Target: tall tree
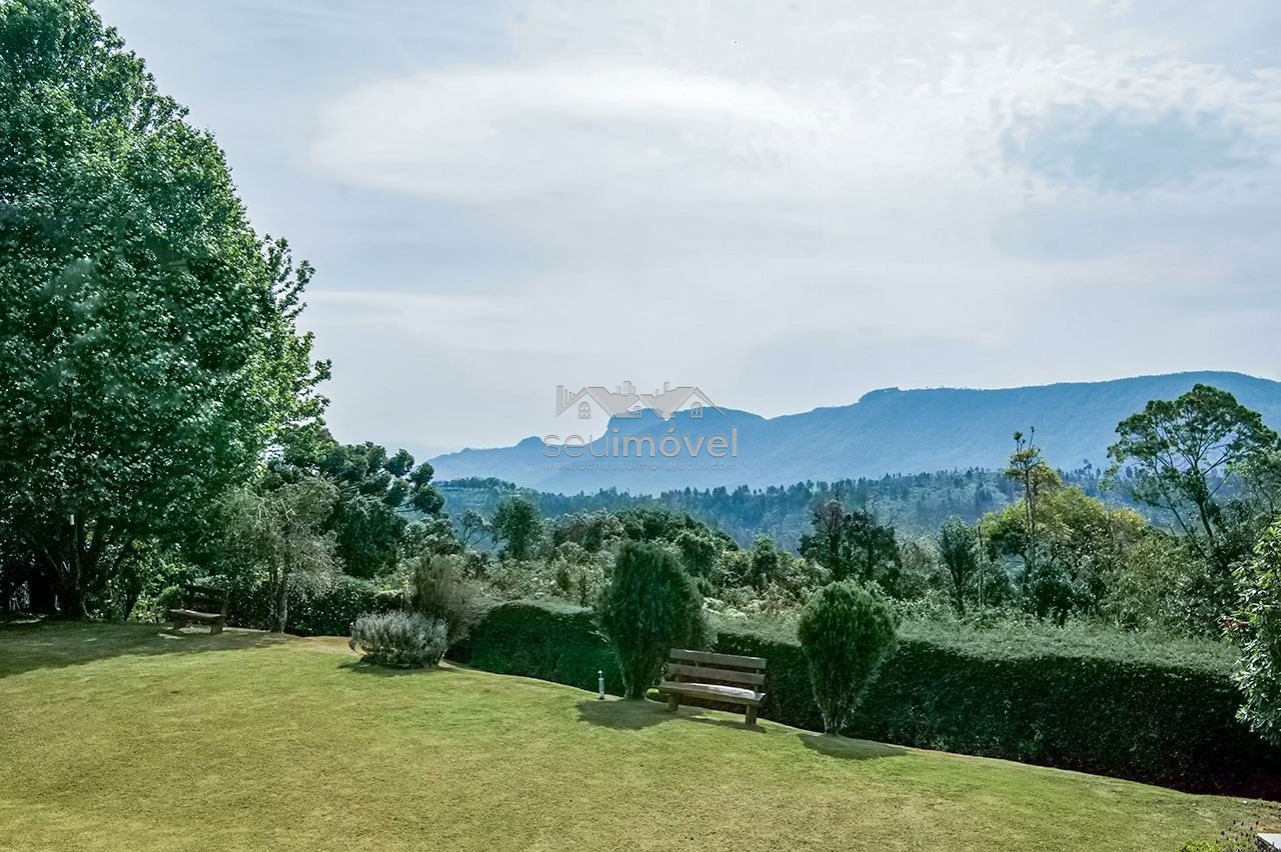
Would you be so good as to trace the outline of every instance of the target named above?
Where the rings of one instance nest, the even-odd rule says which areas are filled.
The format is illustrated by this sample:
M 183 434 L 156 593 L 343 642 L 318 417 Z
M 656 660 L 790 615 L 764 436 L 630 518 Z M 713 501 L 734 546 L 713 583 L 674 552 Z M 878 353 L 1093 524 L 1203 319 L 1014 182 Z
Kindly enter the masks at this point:
M 1260 414 L 1241 405 L 1231 393 L 1200 383 L 1176 400 L 1155 400 L 1117 425 L 1118 441 L 1107 450 L 1114 463 L 1109 475 L 1113 480 L 1122 465 L 1131 467 L 1136 475 L 1131 494 L 1136 500 L 1169 512 L 1192 549 L 1227 578 L 1232 564 L 1247 554 L 1258 528 L 1241 534 L 1242 511 L 1230 511 L 1221 496 L 1238 479 L 1272 472 L 1271 464 L 1278 447 L 1278 434 L 1264 424 Z
M 937 540 L 939 555 L 951 581 L 954 602 L 959 614 L 965 615 L 965 598 L 968 587 L 977 573 L 979 565 L 976 529 L 960 518 L 954 517 L 945 522 L 941 528 Z
M 351 445 L 331 444 L 316 466 L 318 472 L 336 483 L 342 492 L 330 527 L 337 533 L 338 553 L 348 574 L 368 578 L 392 570 L 401 556 L 411 515 L 420 515 L 427 519 L 441 517 L 445 498 L 431 482 L 435 470 L 427 463 L 415 465 L 414 457 L 403 448 L 391 455 L 381 445 L 365 442 Z
M 543 526 L 536 504 L 529 498 L 523 495 L 515 495 L 506 499 L 499 507 L 491 521 L 490 526 L 494 537 L 503 543 L 503 554 L 518 560 L 523 560 L 531 558 L 543 536 Z
M 864 510 L 846 510 L 837 499 L 821 502 L 812 512 L 810 532 L 802 535 L 799 548 L 800 554 L 826 568 L 837 581 L 853 578 L 863 582 L 875 580 L 891 592 L 898 573 L 899 553 L 894 527 L 879 523 L 871 512 Z
M 242 489 L 228 497 L 223 514 L 227 557 L 237 572 L 258 575 L 240 578 L 250 582 L 265 578 L 272 614 L 272 630 L 283 633 L 288 621 L 290 592 L 314 590 L 322 586 L 340 570 L 341 562 L 335 557 L 336 543 L 334 533 L 324 528 L 338 498 L 338 490 L 333 484 L 320 477 L 305 477 L 276 488 Z
M 53 586 L 63 613 L 82 615 L 142 541 L 184 541 L 229 489 L 247 480 L 281 430 L 318 419 L 325 403 L 313 390 L 329 366 L 311 361 L 311 338 L 294 327 L 311 267 L 293 264 L 285 241 L 260 240 L 250 227 L 220 150 L 209 133 L 187 124 L 184 108 L 158 91 L 151 76 L 84 0 L 13 0 L 0 4 L 0 394 L 0 534 L 6 553 L 29 553 L 41 577 Z
M 1021 504 L 1026 520 L 1024 546 L 1021 551 L 1024 562 L 1023 580 L 1025 592 L 1027 580 L 1035 573 L 1040 541 L 1038 534 L 1038 512 L 1043 496 L 1061 487 L 1063 481 L 1044 459 L 1041 448 L 1035 444 L 1035 428 L 1032 427 L 1026 437 L 1020 430 L 1014 433 L 1015 450 L 1011 455 L 1004 473 L 1007 479 L 1017 482 L 1023 493 Z

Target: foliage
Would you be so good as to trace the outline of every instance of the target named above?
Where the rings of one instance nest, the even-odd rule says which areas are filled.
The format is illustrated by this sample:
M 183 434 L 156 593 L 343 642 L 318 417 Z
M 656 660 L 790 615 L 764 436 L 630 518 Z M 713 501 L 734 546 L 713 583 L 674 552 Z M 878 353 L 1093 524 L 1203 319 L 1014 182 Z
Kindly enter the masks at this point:
M 476 584 L 465 577 L 463 560 L 460 556 L 423 553 L 411 560 L 408 565 L 411 585 L 408 603 L 411 610 L 445 624 L 447 643 L 451 647 L 466 637 L 469 630 L 483 615 L 488 606 Z
M 880 524 L 872 513 L 866 510 L 847 510 L 837 499 L 827 499 L 814 509 L 811 518 L 812 530 L 800 537 L 799 553 L 825 568 L 834 580 L 854 579 L 864 583 L 875 581 L 892 593 L 897 583 L 899 568 L 899 555 L 894 528 L 887 524 Z
M 628 698 L 642 698 L 657 679 L 669 650 L 674 647 L 697 648 L 706 640 L 706 629 L 702 613 L 702 599 L 693 581 L 670 550 L 652 543 L 629 542 L 620 549 L 611 577 L 596 603 L 598 624 L 614 650 L 625 686 L 624 695 Z
M 1190 841 L 1182 846 L 1180 852 L 1259 852 L 1261 845 L 1257 838 L 1261 828 L 1261 822 L 1257 819 L 1247 823 L 1241 823 L 1233 830 L 1223 829 L 1218 838 L 1212 840 Z
M 163 617 L 167 610 L 174 609 L 182 607 L 184 600 L 184 593 L 182 587 L 175 585 L 171 585 L 164 588 L 156 598 L 154 602 L 154 608 L 159 616 Z
M 1246 637 L 1242 645 L 1242 655 L 1235 677 L 1245 697 L 1239 715 L 1252 729 L 1274 745 L 1281 746 L 1281 518 L 1267 529 L 1255 548 L 1253 559 L 1237 570 L 1236 578 L 1242 603 L 1239 618 L 1244 624 Z
M 1119 439 L 1108 451 L 1114 461 L 1113 476 L 1128 462 L 1136 476 L 1130 490 L 1135 499 L 1168 512 L 1188 541 L 1205 561 L 1218 567 L 1225 579 L 1232 564 L 1246 554 L 1250 542 L 1243 542 L 1240 527 L 1250 513 L 1231 512 L 1219 495 L 1242 475 L 1259 474 L 1268 469 L 1268 460 L 1278 449 L 1278 434 L 1263 424 L 1262 416 L 1240 404 L 1231 393 L 1201 383 L 1174 401 L 1152 400 L 1143 411 L 1124 419 L 1117 427 Z
M 447 649 L 446 628 L 444 622 L 416 613 L 391 612 L 361 616 L 355 621 L 350 640 L 364 652 L 366 660 L 382 665 L 401 667 L 424 667 L 437 665 Z
M 331 582 L 317 590 L 303 595 L 296 591 L 290 595 L 287 630 L 302 635 L 321 635 L 336 636 L 349 635 L 352 624 L 362 615 L 397 608 L 388 603 L 378 585 L 368 580 L 344 575 L 335 576 Z
M 233 575 L 232 585 L 253 584 L 258 578 L 265 577 L 273 631 L 283 631 L 288 621 L 290 594 L 294 591 L 308 592 L 322 590 L 338 571 L 340 565 L 335 556 L 335 538 L 333 533 L 324 531 L 325 522 L 331 514 L 337 498 L 337 489 L 326 480 L 316 477 L 307 477 L 266 491 L 241 490 L 230 497 L 223 511 L 225 544 L 224 557 Z
M 973 527 L 960 518 L 954 517 L 945 522 L 939 532 L 937 541 L 939 557 L 951 581 L 953 599 L 958 613 L 964 616 L 965 610 L 965 600 L 971 584 L 977 575 L 979 558 L 977 534 Z
M 853 712 L 892 649 L 895 641 L 895 624 L 891 611 L 884 601 L 853 581 L 831 583 L 819 591 L 802 612 L 798 626 L 798 636 L 806 658 L 815 701 L 822 714 L 824 732 L 839 734 L 849 722 Z
M 623 684 L 615 655 L 607 641 L 597 632 L 593 610 L 553 601 L 513 601 L 494 606 L 463 643 L 450 649 L 449 658 L 487 671 L 533 677 L 573 686 L 594 692 L 597 688 L 598 671 L 605 674 L 607 692 L 616 695 L 623 694 Z
M 1233 786 L 1257 770 L 1272 770 L 1280 758 L 1234 719 L 1241 698 L 1229 675 L 1234 656 L 1229 646 L 1201 641 L 1160 641 L 1132 634 L 1051 627 L 1033 622 L 982 631 L 961 625 L 902 625 L 895 652 L 882 666 L 875 689 L 869 692 L 847 734 L 880 741 L 1037 763 L 1209 791 Z M 486 670 L 542 678 L 594 691 L 596 670 L 605 670 L 610 692 L 621 692 L 621 680 L 608 645 L 594 632 L 589 610 L 550 602 L 516 602 L 498 605 L 450 657 Z M 813 696 L 806 659 L 792 627 L 771 628 L 721 621 L 712 651 L 766 657 L 769 666 L 762 717 L 805 728 L 822 730 L 822 718 Z
M 69 615 L 132 607 L 108 597 L 133 593 L 111 583 L 153 541 L 175 547 L 201 535 L 207 518 L 224 493 L 249 479 L 268 444 L 290 429 L 305 428 L 319 417 L 325 404 L 314 388 L 328 373 L 328 364 L 311 362 L 312 339 L 295 328 L 312 267 L 292 262 L 286 241 L 259 238 L 250 227 L 222 154 L 210 134 L 187 123 L 185 108 L 160 93 L 138 59 L 83 0 L 17 0 L 0 4 L 0 386 L 6 390 L 0 429 L 0 560 L 25 566 L 36 599 Z
M 1072 615 L 1100 615 L 1111 590 L 1127 572 L 1130 550 L 1151 533 L 1144 519 L 1132 510 L 1112 507 L 1072 486 L 1045 491 L 1040 497 L 1035 515 L 1037 525 L 1034 545 L 1030 516 L 1024 501 L 982 519 L 981 533 L 990 557 L 1019 556 L 1024 570 L 1017 576 L 1026 607 L 1038 616 L 1062 624 Z
M 518 560 L 528 559 L 533 556 L 543 537 L 543 527 L 536 504 L 524 495 L 515 495 L 504 501 L 499 507 L 489 525 L 493 537 L 503 543 L 502 555 Z

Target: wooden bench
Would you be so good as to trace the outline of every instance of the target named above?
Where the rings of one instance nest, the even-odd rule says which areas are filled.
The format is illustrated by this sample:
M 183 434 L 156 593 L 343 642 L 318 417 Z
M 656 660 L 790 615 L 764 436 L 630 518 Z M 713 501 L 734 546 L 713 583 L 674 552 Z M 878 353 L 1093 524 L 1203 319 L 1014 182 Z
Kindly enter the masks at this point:
M 168 615 L 175 631 L 191 624 L 209 625 L 211 634 L 222 633 L 225 626 L 226 616 L 220 613 L 209 613 L 185 609 L 169 609 Z
M 765 698 L 764 692 L 766 660 L 758 657 L 719 654 L 681 649 L 671 649 L 663 680 L 658 687 L 659 693 L 667 696 L 668 711 L 677 711 L 683 697 L 745 707 L 746 725 L 755 725 L 759 705 Z
M 167 615 L 172 624 L 172 628 L 175 632 L 190 624 L 209 625 L 211 635 L 222 633 L 226 622 L 227 594 L 217 589 L 200 586 L 190 586 L 185 589 L 185 607 L 167 610 Z M 218 608 L 219 612 L 205 611 Z

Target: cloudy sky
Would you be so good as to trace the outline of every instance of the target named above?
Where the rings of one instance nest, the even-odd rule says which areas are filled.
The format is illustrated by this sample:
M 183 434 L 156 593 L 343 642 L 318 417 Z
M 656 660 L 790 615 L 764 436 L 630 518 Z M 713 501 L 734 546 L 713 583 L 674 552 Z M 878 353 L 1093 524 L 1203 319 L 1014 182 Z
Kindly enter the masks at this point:
M 708 2 L 704 0 L 395 2 L 230 0 L 99 0 L 98 10 L 148 62 L 163 89 L 191 107 L 192 120 L 217 133 L 257 228 L 285 236 L 318 267 L 306 319 L 334 368 L 329 421 L 338 437 L 434 450 L 501 445 L 551 428 L 555 386 L 698 384 L 719 404 L 773 415 L 850 402 L 873 387 L 1004 386 L 1212 368 L 1281 375 L 1281 5 L 1274 0 L 1092 2 L 944 0 Z

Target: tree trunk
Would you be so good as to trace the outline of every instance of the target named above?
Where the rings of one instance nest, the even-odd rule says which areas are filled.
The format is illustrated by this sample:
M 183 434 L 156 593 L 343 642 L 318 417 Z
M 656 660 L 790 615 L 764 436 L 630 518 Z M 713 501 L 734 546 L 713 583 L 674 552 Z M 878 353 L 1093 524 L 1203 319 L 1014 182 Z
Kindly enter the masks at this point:
M 288 612 L 288 599 L 289 575 L 287 571 L 282 571 L 277 594 L 275 615 L 276 619 L 272 632 L 284 633 L 287 624 Z

